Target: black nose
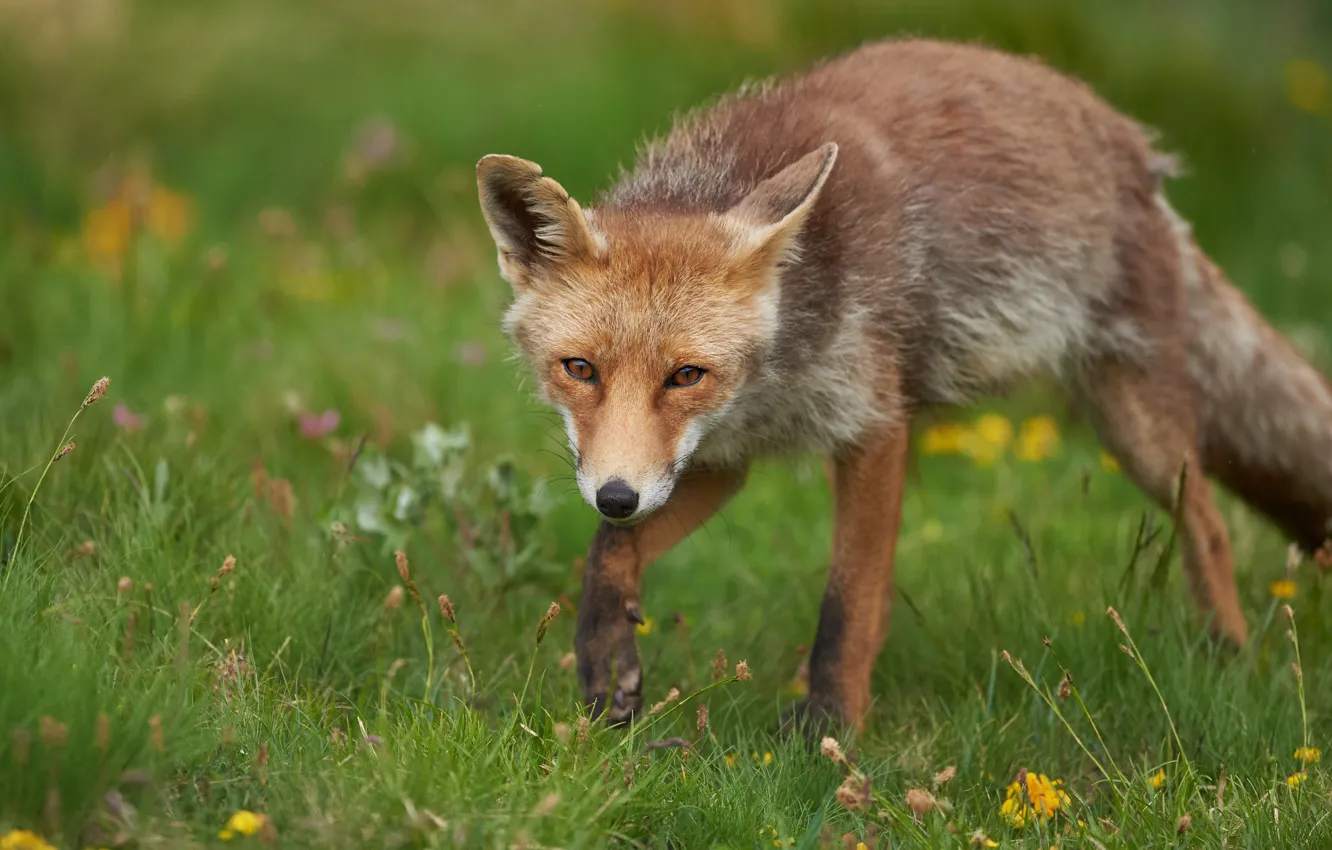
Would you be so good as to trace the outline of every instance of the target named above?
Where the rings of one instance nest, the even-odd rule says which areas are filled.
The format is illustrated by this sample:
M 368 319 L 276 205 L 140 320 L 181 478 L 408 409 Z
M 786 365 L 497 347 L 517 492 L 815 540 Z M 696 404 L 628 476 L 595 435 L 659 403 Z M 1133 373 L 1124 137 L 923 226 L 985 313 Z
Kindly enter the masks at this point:
M 632 515 L 638 506 L 638 495 L 625 481 L 618 479 L 611 479 L 597 491 L 596 500 L 596 505 L 599 511 L 607 517 L 614 519 L 623 519 Z

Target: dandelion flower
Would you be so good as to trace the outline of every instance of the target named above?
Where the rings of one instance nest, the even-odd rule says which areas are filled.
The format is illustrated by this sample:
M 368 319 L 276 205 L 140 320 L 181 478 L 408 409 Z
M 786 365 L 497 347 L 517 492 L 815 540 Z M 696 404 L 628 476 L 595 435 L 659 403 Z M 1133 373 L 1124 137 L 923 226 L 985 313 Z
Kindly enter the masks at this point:
M 1289 787 L 1294 788 L 1298 787 L 1301 783 L 1307 779 L 1307 772 L 1301 771 L 1290 776 L 1286 779 L 1286 783 Z
M 1149 779 L 1151 786 L 1155 789 L 1161 789 L 1166 783 L 1166 776 L 1164 770 L 1160 769 L 1156 774 L 1152 775 Z
M 1317 763 L 1320 759 L 1321 754 L 1320 749 L 1303 746 L 1295 750 L 1294 754 L 1294 758 L 1304 763 L 1308 764 Z
M 54 846 L 45 841 L 41 836 L 33 832 L 25 830 L 14 830 L 0 837 L 0 850 L 55 850 Z
M 1039 416 L 1024 421 L 1019 431 L 1014 452 L 1018 459 L 1027 462 L 1038 462 L 1049 458 L 1056 452 L 1059 441 L 1059 434 L 1054 418 L 1047 416 Z
M 1268 589 L 1271 596 L 1277 599 L 1292 599 L 1296 594 L 1297 587 L 1294 581 L 1287 579 L 1270 582 Z
M 1052 781 L 1044 774 L 1038 774 L 1024 770 L 1019 779 L 1006 788 L 1007 797 L 1001 808 L 1001 817 L 1014 828 L 1021 828 L 1033 820 L 1049 820 L 1058 811 L 1071 805 L 1070 797 L 1061 788 L 1062 780 L 1057 779 Z M 1025 776 L 1025 796 L 1021 780 Z
M 961 452 L 968 430 L 963 426 L 955 424 L 942 424 L 929 427 L 924 433 L 921 449 L 924 454 L 930 455 L 957 454 Z
M 997 414 L 984 414 L 977 419 L 974 426 L 974 433 L 984 442 L 1000 450 L 1006 449 L 1013 438 L 1013 427 L 1011 422 L 1004 416 Z
M 264 826 L 267 816 L 246 810 L 240 810 L 231 816 L 226 825 L 218 834 L 219 838 L 226 840 L 230 840 L 238 834 L 248 836 L 256 834 Z

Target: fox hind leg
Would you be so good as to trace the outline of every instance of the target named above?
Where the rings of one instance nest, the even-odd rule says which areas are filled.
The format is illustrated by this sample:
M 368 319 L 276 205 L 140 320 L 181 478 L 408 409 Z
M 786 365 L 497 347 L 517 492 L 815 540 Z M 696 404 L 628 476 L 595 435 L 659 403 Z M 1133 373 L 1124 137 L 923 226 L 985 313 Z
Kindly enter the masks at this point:
M 1238 645 L 1247 639 L 1248 631 L 1238 598 L 1228 531 L 1213 498 L 1212 489 L 1202 465 L 1196 409 L 1196 395 L 1182 353 L 1164 345 L 1157 349 L 1150 362 L 1139 364 L 1120 361 L 1103 361 L 1087 372 L 1084 387 L 1101 440 L 1118 459 L 1126 475 L 1163 509 L 1174 513 L 1180 526 L 1184 566 L 1190 586 L 1200 608 L 1211 617 L 1211 630 Z

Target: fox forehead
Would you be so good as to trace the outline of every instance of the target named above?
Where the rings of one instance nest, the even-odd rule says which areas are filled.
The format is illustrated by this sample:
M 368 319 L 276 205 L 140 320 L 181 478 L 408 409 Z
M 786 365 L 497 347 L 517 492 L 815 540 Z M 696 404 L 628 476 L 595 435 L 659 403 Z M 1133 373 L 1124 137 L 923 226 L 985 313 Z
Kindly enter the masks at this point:
M 595 358 L 601 368 L 632 363 L 665 367 L 688 359 L 692 365 L 735 366 L 773 334 L 770 310 L 765 309 L 763 287 L 754 277 L 762 272 L 735 256 L 731 235 L 712 217 L 693 215 L 652 216 L 588 215 L 601 248 L 595 257 L 560 268 L 557 275 L 518 295 L 506 324 L 529 360 L 572 357 Z

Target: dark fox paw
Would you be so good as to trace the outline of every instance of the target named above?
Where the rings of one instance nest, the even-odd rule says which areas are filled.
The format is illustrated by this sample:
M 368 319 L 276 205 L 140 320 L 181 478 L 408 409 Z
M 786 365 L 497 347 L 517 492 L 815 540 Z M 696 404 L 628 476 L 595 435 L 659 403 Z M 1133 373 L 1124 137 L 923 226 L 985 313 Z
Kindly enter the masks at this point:
M 604 716 L 610 726 L 620 726 L 630 724 L 635 717 L 641 715 L 643 702 L 641 694 L 641 675 L 633 676 L 638 682 L 636 690 L 628 691 L 623 687 L 626 677 L 621 675 L 621 685 L 609 698 L 603 693 L 593 695 L 587 702 L 594 720 Z

